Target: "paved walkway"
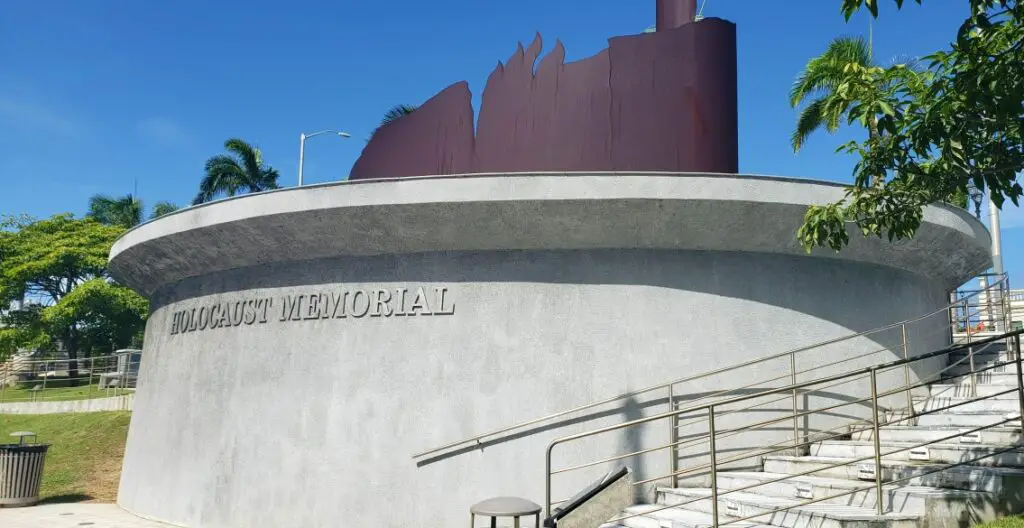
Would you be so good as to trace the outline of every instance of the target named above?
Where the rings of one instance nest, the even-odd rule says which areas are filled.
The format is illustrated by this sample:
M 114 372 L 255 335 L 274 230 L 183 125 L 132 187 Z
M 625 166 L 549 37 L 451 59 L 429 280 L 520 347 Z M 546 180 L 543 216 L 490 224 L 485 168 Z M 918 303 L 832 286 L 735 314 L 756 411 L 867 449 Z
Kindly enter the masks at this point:
M 73 503 L 69 504 L 51 504 L 20 508 L 0 508 L 0 527 L 7 528 L 78 528 L 82 527 L 99 528 L 170 528 L 170 525 L 145 520 L 128 513 L 113 504 L 90 504 Z

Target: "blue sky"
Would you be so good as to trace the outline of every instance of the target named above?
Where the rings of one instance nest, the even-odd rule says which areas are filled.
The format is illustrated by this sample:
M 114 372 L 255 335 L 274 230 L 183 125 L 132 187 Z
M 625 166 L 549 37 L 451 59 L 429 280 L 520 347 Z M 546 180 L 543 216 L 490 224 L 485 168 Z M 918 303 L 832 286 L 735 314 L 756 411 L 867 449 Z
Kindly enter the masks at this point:
M 186 205 L 195 194 L 205 158 L 220 152 L 224 139 L 237 136 L 259 145 L 267 162 L 281 171 L 281 185 L 295 184 L 299 133 L 338 127 L 354 134 L 348 141 L 326 135 L 307 142 L 306 182 L 344 179 L 369 134 L 389 107 L 399 103 L 419 103 L 454 81 L 468 80 L 477 100 L 490 71 L 513 52 L 518 41 L 528 42 L 539 30 L 548 49 L 558 37 L 566 44 L 569 60 L 585 57 L 605 47 L 607 37 L 639 32 L 654 22 L 654 0 L 439 0 L 309 1 L 291 3 L 263 0 L 238 3 L 179 0 L 175 2 L 48 0 L 6 0 L 0 36 L 0 176 L 4 183 L 0 212 L 43 216 L 66 211 L 81 213 L 93 193 L 126 194 L 137 184 L 140 197 L 149 205 L 161 199 Z M 796 113 L 787 104 L 787 92 L 796 73 L 836 35 L 868 33 L 868 17 L 862 13 L 846 24 L 839 13 L 840 0 L 794 0 L 787 2 L 707 0 L 703 15 L 726 18 L 738 24 L 739 54 L 740 158 L 741 172 L 849 181 L 853 159 L 835 154 L 833 149 L 859 131 L 815 135 L 797 156 L 787 144 Z M 918 56 L 946 46 L 966 12 L 966 0 L 928 0 L 923 7 L 911 3 L 898 13 L 891 2 L 882 2 L 882 16 L 874 25 L 875 51 L 880 60 Z M 1004 213 L 1004 251 L 1011 276 L 1024 277 L 1024 214 L 1014 209 Z

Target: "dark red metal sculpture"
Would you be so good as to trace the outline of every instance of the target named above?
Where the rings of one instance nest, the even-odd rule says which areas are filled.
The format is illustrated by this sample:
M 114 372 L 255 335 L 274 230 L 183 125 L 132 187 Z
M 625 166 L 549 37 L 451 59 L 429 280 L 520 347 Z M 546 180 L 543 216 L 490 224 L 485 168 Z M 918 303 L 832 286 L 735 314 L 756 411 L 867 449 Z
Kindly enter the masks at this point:
M 592 57 L 566 64 L 564 47 L 560 42 L 537 64 L 543 44 L 539 34 L 525 51 L 521 45 L 505 64 L 498 63 L 484 90 L 476 133 L 468 83 L 455 83 L 426 102 L 413 113 L 377 130 L 352 169 L 350 179 L 386 178 L 422 175 L 541 171 L 666 171 L 736 173 L 738 169 L 736 41 L 735 24 L 714 17 L 693 23 L 695 0 L 657 0 L 657 32 L 612 38 L 607 49 Z

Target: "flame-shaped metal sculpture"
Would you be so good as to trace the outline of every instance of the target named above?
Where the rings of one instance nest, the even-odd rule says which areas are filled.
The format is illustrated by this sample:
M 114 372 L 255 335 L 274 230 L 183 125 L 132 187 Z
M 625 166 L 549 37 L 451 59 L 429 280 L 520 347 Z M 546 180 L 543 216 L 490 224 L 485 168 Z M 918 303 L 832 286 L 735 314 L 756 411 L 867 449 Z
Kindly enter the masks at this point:
M 694 0 L 657 0 L 657 32 L 612 38 L 608 48 L 589 58 L 565 64 L 565 49 L 561 42 L 537 64 L 543 45 L 539 33 L 525 50 L 522 44 L 504 64 L 499 63 L 486 82 L 475 136 L 472 97 L 467 82 L 452 84 L 409 115 L 376 131 L 350 173 L 353 180 L 443 174 L 546 171 L 654 171 L 736 173 L 738 169 L 736 42 L 734 23 L 712 17 L 694 23 Z

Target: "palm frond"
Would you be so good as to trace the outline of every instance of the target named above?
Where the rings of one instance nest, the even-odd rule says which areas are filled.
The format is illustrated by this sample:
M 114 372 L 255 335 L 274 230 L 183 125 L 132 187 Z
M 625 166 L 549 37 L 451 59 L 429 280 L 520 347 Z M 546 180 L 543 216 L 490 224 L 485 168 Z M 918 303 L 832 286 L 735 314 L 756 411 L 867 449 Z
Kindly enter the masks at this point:
M 797 78 L 790 90 L 789 97 L 791 106 L 796 107 L 808 97 L 825 95 L 835 90 L 841 83 L 845 75 L 846 66 L 852 63 L 865 67 L 872 65 L 868 43 L 862 37 L 840 37 L 833 40 L 822 54 L 811 59 Z
M 130 194 L 120 198 L 115 198 L 108 195 L 100 194 L 90 197 L 87 216 L 91 217 L 104 224 L 121 226 L 128 229 L 142 222 L 142 205 L 140 201 Z
M 193 201 L 194 205 L 209 201 L 220 195 L 233 196 L 241 192 L 257 192 L 277 187 L 278 171 L 264 164 L 260 150 L 246 141 L 236 138 L 231 138 L 225 141 L 224 148 L 229 154 L 214 155 L 206 161 L 204 169 L 205 174 L 200 183 L 200 190 Z
M 240 139 L 232 138 L 225 141 L 225 149 L 229 152 L 235 154 L 238 159 L 239 163 L 245 170 L 249 178 L 255 180 L 261 172 L 262 160 L 260 149 Z
M 154 205 L 150 215 L 150 219 L 154 219 L 165 215 L 175 211 L 179 209 L 177 205 L 167 201 L 160 201 Z
M 393 107 L 386 112 L 381 122 L 380 127 L 385 126 L 416 111 L 417 107 L 413 105 L 401 104 Z
M 817 99 L 811 103 L 801 111 L 798 117 L 797 124 L 791 136 L 791 144 L 794 152 L 798 152 L 812 132 L 820 128 L 825 120 L 823 114 L 825 103 L 824 99 Z

